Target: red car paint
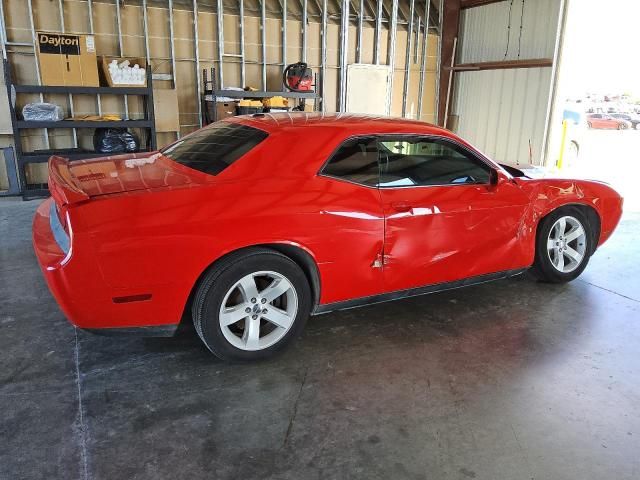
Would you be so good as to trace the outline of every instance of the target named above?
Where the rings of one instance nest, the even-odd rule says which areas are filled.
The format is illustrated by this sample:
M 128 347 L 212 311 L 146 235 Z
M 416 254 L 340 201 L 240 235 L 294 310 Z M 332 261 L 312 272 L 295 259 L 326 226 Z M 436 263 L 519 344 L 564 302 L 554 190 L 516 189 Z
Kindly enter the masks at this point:
M 199 278 L 216 260 L 233 251 L 255 245 L 287 245 L 306 251 L 317 267 L 320 288 L 318 303 L 322 305 L 420 286 L 458 280 L 482 274 L 530 267 L 534 257 L 536 227 L 541 218 L 562 204 L 582 204 L 592 207 L 601 221 L 599 245 L 611 235 L 622 213 L 622 198 L 607 185 L 593 181 L 515 178 L 451 132 L 425 123 L 407 120 L 344 115 L 334 116 L 298 113 L 248 117 L 233 117 L 224 121 L 242 123 L 267 131 L 269 137 L 215 177 L 175 163 L 159 153 L 127 155 L 72 162 L 55 157 L 50 160 L 50 189 L 53 195 L 38 208 L 33 225 L 33 244 L 47 283 L 67 318 L 82 328 L 112 328 L 177 325 Z M 380 134 L 413 134 L 446 137 L 477 153 L 497 171 L 496 185 L 462 185 L 376 189 L 324 176 L 318 173 L 331 153 L 348 137 Z M 56 202 L 54 211 L 70 236 L 71 249 L 65 255 L 54 238 L 50 223 L 51 203 Z M 383 268 L 371 268 L 381 258 Z

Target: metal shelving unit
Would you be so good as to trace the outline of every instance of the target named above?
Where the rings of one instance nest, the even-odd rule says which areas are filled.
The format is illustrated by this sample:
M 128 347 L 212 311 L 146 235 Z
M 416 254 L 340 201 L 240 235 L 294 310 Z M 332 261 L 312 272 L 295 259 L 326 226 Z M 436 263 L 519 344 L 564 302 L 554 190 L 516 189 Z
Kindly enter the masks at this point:
M 224 90 L 213 90 L 211 94 L 214 98 L 218 97 L 239 98 L 267 98 L 277 96 L 288 98 L 303 99 L 313 99 L 317 98 L 317 95 L 314 91 L 308 92 L 272 91 L 243 91 L 223 89 Z
M 217 111 L 216 104 L 220 98 L 249 99 L 257 99 L 268 98 L 277 96 L 301 100 L 310 99 L 314 100 L 314 112 L 317 108 L 317 101 L 322 98 L 317 91 L 299 92 L 295 92 L 287 90 L 283 87 L 283 91 L 260 91 L 225 89 L 218 89 L 215 71 L 216 69 L 211 67 L 209 76 L 205 68 L 202 72 L 202 77 L 204 88 L 201 109 L 204 123 L 213 122 L 217 121 Z M 209 118 L 207 104 L 209 101 L 212 105 L 211 112 L 211 118 Z M 317 74 L 314 80 L 314 87 L 319 85 Z
M 98 128 L 151 128 L 152 124 L 151 120 L 130 120 L 108 121 L 80 120 L 43 121 L 22 121 L 18 120 L 16 124 L 17 129 L 59 128 L 57 129 L 73 128 L 77 129 L 82 128 L 89 128 L 93 129 Z
M 149 67 L 147 71 L 147 87 L 96 87 L 72 86 L 17 85 L 13 83 L 10 63 L 4 59 L 5 82 L 10 100 L 10 111 L 15 142 L 15 150 L 20 186 L 23 197 L 35 197 L 48 195 L 48 189 L 42 187 L 30 188 L 26 180 L 25 167 L 29 164 L 47 162 L 51 155 L 61 155 L 72 160 L 102 157 L 106 154 L 77 148 L 22 151 L 21 131 L 31 129 L 73 129 L 75 139 L 77 129 L 116 128 L 133 128 L 146 130 L 146 145 L 140 151 L 152 151 L 156 149 L 156 136 L 153 97 L 152 75 Z M 15 98 L 17 94 L 46 94 L 73 95 L 116 95 L 120 96 L 135 95 L 144 97 L 144 119 L 127 119 L 116 121 L 76 120 L 46 121 L 31 121 L 19 120 L 15 107 Z
M 31 85 L 14 85 L 14 89 L 16 93 L 39 93 L 62 94 L 102 94 L 125 95 L 145 95 L 148 89 L 145 87 L 97 87 L 75 86 L 53 86 Z

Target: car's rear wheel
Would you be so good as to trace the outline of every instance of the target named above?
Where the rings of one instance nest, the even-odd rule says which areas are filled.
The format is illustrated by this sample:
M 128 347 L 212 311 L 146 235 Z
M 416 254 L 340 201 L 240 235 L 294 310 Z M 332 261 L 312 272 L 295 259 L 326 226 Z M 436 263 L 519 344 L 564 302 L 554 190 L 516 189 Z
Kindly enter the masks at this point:
M 627 129 L 627 124 L 623 122 L 620 122 L 618 125 L 618 130 L 622 130 Z
M 555 283 L 569 282 L 579 276 L 586 267 L 590 256 L 593 250 L 593 236 L 588 219 L 580 208 L 572 206 L 566 206 L 555 210 L 542 220 L 538 228 L 537 234 L 535 260 L 531 271 L 539 280 Z
M 592 124 L 591 122 L 587 122 L 587 126 L 589 129 L 593 128 Z
M 270 249 L 255 248 L 226 257 L 206 273 L 197 290 L 192 307 L 194 325 L 200 337 L 210 351 L 223 360 L 236 361 L 246 361 L 266 358 L 285 348 L 303 329 L 311 308 L 311 291 L 304 273 L 296 263 L 288 257 Z

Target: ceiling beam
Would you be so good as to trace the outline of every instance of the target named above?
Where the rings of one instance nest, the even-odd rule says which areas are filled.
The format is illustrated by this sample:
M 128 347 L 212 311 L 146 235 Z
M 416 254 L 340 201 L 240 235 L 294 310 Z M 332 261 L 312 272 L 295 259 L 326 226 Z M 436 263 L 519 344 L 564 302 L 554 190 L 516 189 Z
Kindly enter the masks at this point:
M 453 70 L 455 72 L 506 69 L 533 68 L 551 67 L 553 64 L 553 59 L 549 58 L 542 58 L 538 59 L 525 59 L 501 61 L 496 61 L 473 63 L 460 64 L 454 65 L 453 69 L 449 66 L 449 70 Z

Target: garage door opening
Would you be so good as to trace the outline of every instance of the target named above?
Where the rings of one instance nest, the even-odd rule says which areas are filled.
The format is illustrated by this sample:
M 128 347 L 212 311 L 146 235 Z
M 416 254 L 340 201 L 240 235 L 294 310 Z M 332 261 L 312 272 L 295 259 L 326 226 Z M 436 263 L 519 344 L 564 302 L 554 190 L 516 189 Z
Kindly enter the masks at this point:
M 640 65 L 632 48 L 637 42 L 637 19 L 640 14 L 640 6 L 633 0 L 616 2 L 616 8 L 604 9 L 599 1 L 570 1 L 568 6 L 559 59 L 555 100 L 549 127 L 550 133 L 547 160 L 547 167 L 554 169 L 564 176 L 596 179 L 608 182 L 625 196 L 625 211 L 640 211 L 640 193 L 635 185 L 636 179 L 640 173 L 640 80 Z

